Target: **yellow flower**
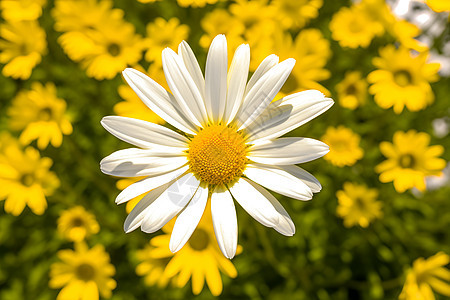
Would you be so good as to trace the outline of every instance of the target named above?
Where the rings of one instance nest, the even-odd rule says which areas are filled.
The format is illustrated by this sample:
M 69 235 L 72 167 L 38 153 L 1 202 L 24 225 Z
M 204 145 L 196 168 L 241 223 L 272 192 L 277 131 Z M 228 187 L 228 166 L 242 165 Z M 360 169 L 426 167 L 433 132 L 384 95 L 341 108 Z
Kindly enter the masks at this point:
M 355 164 L 357 160 L 361 159 L 364 153 L 363 149 L 359 147 L 360 137 L 350 129 L 343 126 L 340 126 L 336 128 L 332 127 L 328 127 L 327 131 L 321 139 L 325 143 L 330 146 L 330 151 L 323 158 L 335 165 L 339 167 L 347 166 L 351 166 Z
M 229 45 L 228 49 L 236 49 L 238 45 L 242 44 L 244 41 L 241 36 L 245 29 L 243 24 L 236 18 L 230 15 L 227 10 L 223 9 L 216 9 L 205 15 L 205 16 L 201 21 L 201 25 L 206 34 L 201 36 L 199 43 L 203 48 L 207 49 L 216 35 L 221 34 L 226 34 Z
M 6 20 L 14 21 L 31 20 L 36 20 L 41 16 L 42 12 L 42 6 L 45 4 L 46 0 L 5 0 L 0 2 L 0 9 L 2 12 L 2 17 Z
M 3 75 L 17 79 L 27 79 L 30 77 L 32 70 L 37 64 L 41 62 L 42 55 L 46 53 L 47 49 L 46 36 L 45 32 L 39 25 L 37 21 L 20 21 L 0 24 L 0 63 L 5 64 L 2 71 Z
M 157 2 L 162 0 L 137 0 L 138 2 L 145 3 L 152 3 Z
M 245 39 L 253 49 L 253 43 L 260 40 L 262 38 L 266 38 L 278 29 L 278 25 L 275 21 L 275 17 L 276 11 L 274 7 L 267 5 L 267 0 L 258 0 L 254 1 L 242 0 L 236 0 L 236 3 L 230 4 L 229 10 L 234 17 L 240 22 L 244 30 L 243 32 Z
M 57 222 L 58 230 L 66 239 L 76 242 L 80 242 L 91 235 L 99 232 L 100 227 L 96 220 L 94 215 L 88 212 L 81 206 L 77 206 L 70 209 L 63 211 Z
M 189 7 L 187 6 L 196 7 L 203 7 L 207 4 L 214 4 L 218 2 L 218 0 L 177 0 L 178 5 L 179 5 L 182 7 Z
M 165 234 L 154 237 L 150 241 L 150 245 L 155 248 L 149 250 L 149 258 L 158 259 L 171 258 L 164 271 L 163 276 L 170 278 L 179 275 L 172 280 L 176 286 L 181 287 L 185 286 L 190 277 L 192 281 L 192 290 L 195 295 L 199 294 L 203 288 L 205 280 L 211 292 L 215 296 L 220 295 L 223 289 L 220 271 L 232 278 L 237 277 L 237 271 L 231 261 L 225 258 L 221 252 L 215 239 L 210 209 L 210 204 L 208 200 L 208 205 L 198 226 L 192 235 L 189 240 L 181 250 L 174 254 L 169 250 L 170 234 L 174 224 L 174 219 L 163 228 Z M 243 249 L 238 245 L 237 253 L 238 255 Z
M 361 77 L 361 72 L 357 71 L 353 71 L 351 72 L 347 72 L 343 81 L 336 85 L 336 89 L 338 96 L 339 104 L 343 107 L 348 108 L 353 110 L 360 106 L 364 104 L 366 99 L 367 93 L 367 83 L 364 78 Z
M 50 196 L 59 185 L 59 181 L 55 174 L 49 170 L 52 164 L 52 159 L 45 157 L 41 158 L 38 151 L 32 147 L 28 147 L 23 151 L 16 142 L 4 145 L 4 143 L 12 139 L 4 135 L 0 141 L 3 145 L 0 148 L 3 151 L 0 154 L 0 183 L 1 189 L 0 196 L 0 200 L 5 200 L 4 208 L 6 212 L 16 216 L 21 214 L 26 205 L 37 215 L 42 215 L 47 208 L 46 196 Z
M 434 101 L 434 95 L 429 83 L 438 80 L 439 63 L 427 63 L 428 53 L 421 53 L 414 56 L 408 49 L 401 47 L 397 51 L 393 45 L 390 45 L 380 50 L 380 57 L 374 58 L 372 63 L 379 69 L 372 72 L 368 75 L 368 81 L 372 84 L 368 91 L 375 96 L 374 97 L 377 104 L 382 108 L 387 109 L 393 106 L 394 112 L 398 114 L 402 112 L 405 106 L 411 111 L 418 111 L 423 109 Z
M 419 36 L 421 32 L 420 28 L 413 24 L 405 20 L 396 20 L 392 25 L 388 27 L 390 34 L 399 41 L 402 46 L 411 49 L 421 52 L 428 51 L 429 47 L 425 44 L 413 38 Z
M 375 167 L 375 172 L 380 173 L 379 180 L 384 183 L 393 181 L 394 187 L 396 191 L 401 193 L 411 188 L 415 187 L 421 191 L 425 191 L 426 187 L 425 180 L 425 176 L 438 176 L 444 168 L 446 164 L 445 160 L 437 157 L 444 152 L 444 148 L 440 145 L 429 146 L 430 141 L 430 137 L 427 133 L 421 132 L 417 133 L 414 129 L 407 132 L 397 131 L 393 137 L 393 143 L 383 142 L 379 145 L 382 153 L 388 159 Z
M 433 293 L 433 289 L 438 293 L 450 298 L 450 270 L 444 267 L 449 264 L 450 258 L 447 254 L 440 252 L 425 260 L 424 258 L 419 258 L 414 261 L 412 269 L 408 271 L 405 284 L 399 298 L 401 300 L 434 300 L 435 298 Z
M 112 9 L 112 1 L 103 1 L 97 2 L 97 0 L 55 0 L 55 6 L 52 11 L 52 15 L 55 20 L 55 30 L 62 32 L 73 31 L 79 31 L 83 32 L 97 28 L 99 24 L 100 24 L 111 19 L 120 20 L 123 18 L 124 12 L 119 9 Z
M 330 72 L 324 68 L 331 54 L 329 41 L 324 38 L 321 32 L 317 29 L 303 29 L 297 36 L 294 42 L 289 34 L 276 35 L 275 40 L 275 46 L 282 59 L 289 57 L 296 59 L 296 64 L 291 74 L 283 87 L 279 96 L 284 96 L 295 91 L 311 89 L 317 89 L 326 95 L 330 94 L 328 90 L 317 82 L 323 80 L 330 78 Z
M 438 13 L 446 11 L 450 11 L 450 2 L 447 0 L 426 0 L 426 4 L 433 10 Z
M 54 147 L 58 147 L 62 145 L 63 134 L 67 135 L 72 133 L 72 126 L 65 113 L 66 109 L 66 102 L 62 99 L 57 97 L 56 89 L 53 83 L 48 83 L 44 86 L 38 82 L 34 82 L 29 91 L 21 91 L 13 100 L 12 105 L 7 112 L 11 118 L 9 122 L 10 126 L 13 130 L 23 130 L 20 136 L 20 140 L 24 145 L 29 144 L 32 140 L 37 140 L 37 144 L 40 149 L 46 148 L 50 142 Z
M 277 17 L 281 25 L 282 26 L 287 29 L 296 28 L 300 28 L 306 25 L 308 21 L 317 17 L 318 15 L 318 11 L 323 5 L 323 0 L 299 0 L 295 1 L 289 0 L 275 0 L 271 2 L 275 8 L 277 13 Z
M 135 29 L 133 25 L 122 20 L 110 18 L 97 25 L 95 29 L 89 29 L 84 32 L 78 31 L 71 31 L 64 34 L 58 39 L 63 49 L 70 58 L 75 61 L 80 62 L 89 77 L 93 77 L 98 80 L 107 79 L 111 79 L 128 66 L 136 64 L 142 58 L 143 43 L 141 37 L 135 34 Z
M 148 24 L 146 28 L 147 32 L 147 36 L 145 44 L 147 51 L 145 55 L 145 59 L 150 62 L 156 62 L 161 66 L 161 54 L 162 50 L 168 47 L 176 50 L 180 42 L 187 39 L 189 33 L 189 29 L 188 25 L 181 24 L 177 18 L 171 18 L 168 22 L 162 18 L 156 18 L 154 22 Z
M 156 247 L 152 246 L 150 240 L 150 243 L 146 245 L 144 249 L 136 251 L 137 258 L 140 262 L 136 268 L 136 274 L 140 276 L 145 276 L 144 281 L 146 285 L 151 286 L 157 285 L 159 288 L 163 288 L 167 286 L 171 279 L 175 281 L 175 277 L 170 278 L 164 274 L 164 270 L 170 260 L 170 257 L 160 258 L 153 258 L 153 253 Z M 165 246 L 168 247 L 168 245 Z
M 355 48 L 360 47 L 367 48 L 376 35 L 381 35 L 384 31 L 383 25 L 380 23 L 372 20 L 357 4 L 349 8 L 347 7 L 342 7 L 333 17 L 329 25 L 332 33 L 332 38 L 337 41 L 343 47 Z
M 77 243 L 75 246 L 75 251 L 67 249 L 58 251 L 58 256 L 61 261 L 52 264 L 50 270 L 50 280 L 49 284 L 50 288 L 58 289 L 62 288 L 57 297 L 57 300 L 72 300 L 99 299 L 99 294 L 105 298 L 110 298 L 113 290 L 116 286 L 115 280 L 111 278 L 115 273 L 115 268 L 110 262 L 110 258 L 102 245 L 97 245 L 89 250 L 85 243 Z
M 344 219 L 344 225 L 347 227 L 358 225 L 365 228 L 375 219 L 382 217 L 382 210 L 381 212 L 382 203 L 376 200 L 378 196 L 378 191 L 375 189 L 370 189 L 363 185 L 355 184 L 348 182 L 343 184 L 343 189 L 336 192 L 339 204 L 337 208 L 337 214 Z

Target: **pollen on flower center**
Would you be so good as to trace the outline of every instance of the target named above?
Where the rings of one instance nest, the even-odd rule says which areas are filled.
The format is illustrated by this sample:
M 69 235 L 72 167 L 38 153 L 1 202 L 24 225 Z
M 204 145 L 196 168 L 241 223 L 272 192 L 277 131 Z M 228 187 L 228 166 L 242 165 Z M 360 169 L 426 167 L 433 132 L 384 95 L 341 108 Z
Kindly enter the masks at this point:
M 247 160 L 246 155 L 246 150 L 245 141 L 241 134 L 237 132 L 235 128 L 231 128 L 224 125 L 214 125 L 205 128 L 196 135 L 190 142 L 188 156 L 190 169 L 202 181 L 212 185 L 217 185 L 229 183 L 238 177 L 242 175 Z

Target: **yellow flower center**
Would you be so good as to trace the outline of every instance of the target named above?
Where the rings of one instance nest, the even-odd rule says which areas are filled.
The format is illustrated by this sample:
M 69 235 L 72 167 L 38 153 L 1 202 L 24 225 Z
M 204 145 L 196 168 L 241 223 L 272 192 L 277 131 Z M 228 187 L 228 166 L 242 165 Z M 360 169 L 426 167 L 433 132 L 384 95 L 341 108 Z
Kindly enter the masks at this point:
M 213 125 L 203 129 L 191 140 L 188 153 L 189 165 L 192 172 L 202 181 L 212 185 L 217 185 L 226 184 L 231 182 L 242 175 L 246 162 L 247 162 L 245 141 L 241 134 L 237 132 L 235 128 L 222 125 Z
M 394 80 L 400 87 L 404 87 L 410 85 L 412 82 L 412 77 L 409 71 L 405 70 L 401 70 L 394 73 Z
M 209 243 L 210 237 L 209 239 L 209 234 L 204 230 L 200 228 L 197 228 L 190 238 L 189 240 L 189 244 L 191 248 L 197 251 L 200 251 L 206 249 Z
M 92 280 L 95 276 L 95 269 L 90 264 L 84 263 L 82 264 L 80 264 L 76 269 L 76 275 L 80 280 L 87 281 Z
M 51 108 L 49 107 L 45 107 L 40 110 L 39 113 L 38 119 L 42 121 L 50 121 L 52 118 L 53 113 Z
M 415 163 L 415 158 L 410 154 L 404 154 L 406 155 L 402 155 L 399 160 L 399 165 L 403 168 L 413 168 L 413 167 Z
M 80 227 L 84 225 L 84 220 L 80 217 L 75 217 L 73 218 L 71 223 L 73 227 Z
M 113 43 L 108 46 L 107 50 L 111 56 L 117 56 L 119 55 L 121 50 L 120 45 L 116 44 L 118 43 Z
M 24 186 L 30 187 L 34 183 L 35 179 L 33 175 L 31 174 L 25 174 L 21 176 L 20 181 Z

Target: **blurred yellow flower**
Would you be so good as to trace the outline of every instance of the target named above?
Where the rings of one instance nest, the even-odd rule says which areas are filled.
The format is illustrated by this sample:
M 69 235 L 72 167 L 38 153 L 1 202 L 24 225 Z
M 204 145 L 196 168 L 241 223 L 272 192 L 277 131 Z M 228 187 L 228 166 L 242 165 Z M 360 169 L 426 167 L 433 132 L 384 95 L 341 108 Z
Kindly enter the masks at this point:
M 39 25 L 37 21 L 20 21 L 14 22 L 0 24 L 0 63 L 5 64 L 2 71 L 3 75 L 17 79 L 27 79 L 30 77 L 32 70 L 37 64 L 41 62 L 42 55 L 46 54 L 47 48 L 46 35 L 44 30 Z
M 58 219 L 57 224 L 58 231 L 68 240 L 76 242 L 80 242 L 92 235 L 98 233 L 100 228 L 96 220 L 94 215 L 88 212 L 81 206 L 77 206 L 63 211 Z
M 444 267 L 449 264 L 450 258 L 447 254 L 440 252 L 427 259 L 421 258 L 416 259 L 413 264 L 413 267 L 408 271 L 405 284 L 399 298 L 401 300 L 434 300 L 435 298 L 433 291 L 434 290 L 438 293 L 450 298 L 450 270 Z
M 429 82 L 437 81 L 439 78 L 437 73 L 440 67 L 439 63 L 427 63 L 428 53 L 420 53 L 414 56 L 407 48 L 401 47 L 397 50 L 394 45 L 389 45 L 380 50 L 380 57 L 373 58 L 373 64 L 379 69 L 372 72 L 368 75 L 368 81 L 373 84 L 369 87 L 369 92 L 374 95 L 376 103 L 382 108 L 387 109 L 393 106 L 394 112 L 398 114 L 402 112 L 405 106 L 411 111 L 418 111 L 423 109 L 434 101 L 434 95 Z
M 75 244 L 75 251 L 67 249 L 58 251 L 58 257 L 62 262 L 53 263 L 50 268 L 50 279 L 49 284 L 50 288 L 58 289 L 62 288 L 57 297 L 57 300 L 94 300 L 99 299 L 99 294 L 105 298 L 110 298 L 112 294 L 112 290 L 116 287 L 116 281 L 111 278 L 115 273 L 115 268 L 110 262 L 110 257 L 102 245 L 97 245 L 90 249 L 84 242 Z
M 396 191 L 401 193 L 414 187 L 421 191 L 425 191 L 426 187 L 425 180 L 425 176 L 438 176 L 444 168 L 446 164 L 445 160 L 437 157 L 444 152 L 444 148 L 440 145 L 429 146 L 430 140 L 430 136 L 424 132 L 417 133 L 414 129 L 407 132 L 397 131 L 393 137 L 393 143 L 385 142 L 380 143 L 380 149 L 382 153 L 388 159 L 375 167 L 375 172 L 380 173 L 379 180 L 384 183 L 393 181 L 394 187 Z
M 328 160 L 334 165 L 340 167 L 347 166 L 351 166 L 355 164 L 357 160 L 361 159 L 364 153 L 363 149 L 359 147 L 360 137 L 350 129 L 343 126 L 340 126 L 336 128 L 332 127 L 328 127 L 325 134 L 322 136 L 321 140 L 330 147 L 330 151 L 324 156 L 324 159 Z
M 189 7 L 187 6 L 196 7 L 203 7 L 207 4 L 214 4 L 218 2 L 218 0 L 177 0 L 178 5 L 179 5 L 182 7 Z
M 47 83 L 45 86 L 38 82 L 33 82 L 30 91 L 22 91 L 13 99 L 12 104 L 7 113 L 10 117 L 9 124 L 11 129 L 16 130 L 23 130 L 20 136 L 21 143 L 25 145 L 30 143 L 34 140 L 37 140 L 37 144 L 40 149 L 45 149 L 50 142 L 55 148 L 61 146 L 63 138 L 63 134 L 67 135 L 72 133 L 72 126 L 66 115 L 66 102 L 62 99 L 57 97 L 56 89 L 54 83 Z
M 276 30 L 279 30 L 279 26 L 275 21 L 275 17 L 276 11 L 274 7 L 267 5 L 267 0 L 256 0 L 252 1 L 244 0 L 237 0 L 229 6 L 229 10 L 234 18 L 240 22 L 243 29 L 244 38 L 250 45 L 253 50 L 253 43 L 260 41 L 261 38 L 268 37 Z
M 331 55 L 330 45 L 329 41 L 324 38 L 321 32 L 317 29 L 303 29 L 297 36 L 294 42 L 290 34 L 277 35 L 275 38 L 275 48 L 281 59 L 289 57 L 296 59 L 296 64 L 290 76 L 281 90 L 280 96 L 284 96 L 293 92 L 310 89 L 317 89 L 326 95 L 330 95 L 330 91 L 317 82 L 330 78 L 330 72 L 324 68 Z
M 157 2 L 162 0 L 137 0 L 138 2 L 145 3 L 152 3 Z
M 6 20 L 14 21 L 29 20 L 35 20 L 41 16 L 42 12 L 42 7 L 46 2 L 46 0 L 4 0 L 0 2 L 0 10 L 2 13 L 2 17 Z
M 336 192 L 339 204 L 337 208 L 337 215 L 344 219 L 344 225 L 347 227 L 358 225 L 365 228 L 375 219 L 382 217 L 382 203 L 376 200 L 378 196 L 378 191 L 375 189 L 368 188 L 364 185 L 361 185 L 347 182 L 343 184 L 343 189 Z
M 283 28 L 290 29 L 296 29 L 305 26 L 308 21 L 317 17 L 319 13 L 318 14 L 318 10 L 323 6 L 323 0 L 299 0 L 295 1 L 289 0 L 274 0 L 271 4 L 275 7 L 276 11 L 276 16 L 280 23 Z
M 353 110 L 365 103 L 367 95 L 367 84 L 366 80 L 362 77 L 361 72 L 357 71 L 346 72 L 344 79 L 340 83 L 336 85 L 336 89 L 338 96 L 339 104 L 343 107 L 348 108 Z
M 349 8 L 347 7 L 342 7 L 338 12 L 334 14 L 329 26 L 332 33 L 332 38 L 337 41 L 343 47 L 355 48 L 360 47 L 367 48 L 375 36 L 383 34 L 384 30 L 383 26 L 380 22 L 375 21 L 362 10 L 359 5 L 354 5 Z
M 428 51 L 428 46 L 425 44 L 415 39 L 414 38 L 420 35 L 421 31 L 419 27 L 405 20 L 396 20 L 392 25 L 388 27 L 390 34 L 399 41 L 402 46 L 411 49 L 421 52 Z
M 179 275 L 172 280 L 176 286 L 181 287 L 185 286 L 190 277 L 192 281 L 192 290 L 195 295 L 199 294 L 203 288 L 205 280 L 211 292 L 215 296 L 220 295 L 223 288 L 221 276 L 219 271 L 232 278 L 237 277 L 237 271 L 232 262 L 224 257 L 216 242 L 213 228 L 209 200 L 208 204 L 200 222 L 189 240 L 181 250 L 174 254 L 169 249 L 170 237 L 174 224 L 174 220 L 168 223 L 162 230 L 166 233 L 155 237 L 150 240 L 150 244 L 155 249 L 150 249 L 148 253 L 149 257 L 156 259 L 171 258 L 164 271 L 163 276 L 170 278 Z M 238 255 L 243 249 L 238 245 L 237 253 Z
M 224 34 L 227 36 L 228 44 L 230 45 L 229 49 L 236 49 L 238 45 L 242 44 L 244 40 L 241 36 L 244 31 L 244 26 L 239 20 L 232 16 L 227 10 L 223 9 L 215 9 L 203 17 L 201 21 L 201 25 L 205 33 L 201 37 L 199 41 L 200 46 L 207 49 L 216 35 L 220 34 Z M 229 53 L 231 57 L 233 55 Z
M 426 0 L 426 4 L 433 10 L 438 13 L 446 11 L 450 11 L 450 1 L 446 0 Z
M 64 32 L 71 31 L 79 31 L 83 32 L 97 28 L 98 25 L 110 19 L 117 20 L 122 20 L 124 13 L 122 9 L 112 9 L 112 1 L 106 0 L 101 1 L 93 0 L 55 0 L 55 6 L 52 11 L 52 15 L 55 20 L 55 24 L 54 26 L 56 31 Z
M 122 20 L 109 19 L 98 25 L 96 29 L 88 30 L 84 33 L 77 31 L 69 32 L 61 36 L 58 40 L 68 56 L 75 61 L 81 62 L 82 67 L 86 69 L 87 75 L 98 80 L 107 79 L 111 79 L 128 66 L 136 64 L 142 58 L 143 42 L 141 37 L 135 33 L 135 29 L 133 25 Z
M 151 286 L 157 285 L 159 288 L 163 288 L 167 286 L 171 279 L 175 281 L 175 277 L 170 278 L 164 274 L 164 270 L 167 264 L 170 260 L 170 257 L 158 258 L 153 258 L 152 254 L 156 247 L 152 246 L 150 240 L 150 243 L 146 245 L 144 249 L 138 250 L 136 253 L 137 258 L 140 262 L 136 268 L 136 274 L 140 276 L 145 276 L 144 281 L 146 285 Z M 168 245 L 165 246 L 168 247 Z
M 17 142 L 11 142 L 11 138 L 6 135 L 2 135 L 0 141 L 2 145 L 0 148 L 2 151 L 0 154 L 0 183 L 1 189 L 0 196 L 0 200 L 5 200 L 4 208 L 6 212 L 16 216 L 21 214 L 26 205 L 37 215 L 42 215 L 47 207 L 46 196 L 52 195 L 55 189 L 59 187 L 60 182 L 54 173 L 49 170 L 52 164 L 52 159 L 45 157 L 41 158 L 38 151 L 30 146 L 22 150 Z
M 168 47 L 173 50 L 177 50 L 178 44 L 182 41 L 187 39 L 189 32 L 189 26 L 184 24 L 180 24 L 180 20 L 174 17 L 167 21 L 164 19 L 159 17 L 154 20 L 154 22 L 148 24 L 146 28 L 147 32 L 147 37 L 145 41 L 145 48 L 146 50 L 145 59 L 150 62 L 155 62 L 161 65 L 161 54 L 162 50 Z

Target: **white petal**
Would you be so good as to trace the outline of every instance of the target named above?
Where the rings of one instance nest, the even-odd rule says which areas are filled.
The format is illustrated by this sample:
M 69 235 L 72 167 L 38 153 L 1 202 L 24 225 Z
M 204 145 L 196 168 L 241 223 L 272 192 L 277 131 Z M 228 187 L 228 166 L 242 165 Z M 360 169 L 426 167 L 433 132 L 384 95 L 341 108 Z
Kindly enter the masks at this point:
M 212 42 L 208 52 L 205 70 L 205 102 L 208 115 L 210 121 L 217 123 L 222 120 L 225 108 L 227 92 L 227 43 L 224 35 L 217 35 Z
M 220 249 L 226 258 L 232 259 L 235 255 L 237 247 L 238 232 L 236 211 L 232 197 L 229 191 L 224 187 L 219 187 L 212 193 L 211 200 L 211 211 L 215 235 Z
M 281 169 L 298 178 L 304 182 L 311 190 L 313 193 L 317 193 L 321 191 L 322 187 L 320 183 L 313 175 L 301 168 L 295 165 L 285 165 L 281 166 L 277 166 Z
M 256 164 L 247 164 L 244 174 L 246 176 L 251 180 L 267 188 L 285 196 L 300 200 L 310 200 L 312 197 L 312 191 L 306 184 L 296 177 L 275 166 Z
M 177 218 L 173 229 L 171 235 L 169 246 L 170 251 L 174 253 L 180 250 L 185 244 L 189 239 L 197 226 L 204 212 L 206 205 L 208 197 L 208 188 L 200 185 L 192 198 L 189 203 L 181 212 Z
M 192 173 L 188 173 L 176 181 L 171 185 L 149 206 L 141 225 L 141 231 L 148 233 L 152 233 L 158 230 L 179 213 L 186 205 L 196 192 L 200 184 L 200 180 L 199 182 Z
M 273 165 L 289 165 L 307 162 L 321 157 L 328 153 L 329 149 L 327 145 L 320 141 L 308 138 L 286 137 L 287 138 L 282 138 L 272 141 L 267 141 L 262 144 L 254 145 L 249 151 L 248 158 L 255 162 Z
M 139 201 L 127 217 L 124 224 L 124 231 L 127 233 L 133 231 L 140 226 L 146 214 L 146 212 L 150 204 L 151 204 L 170 186 L 171 182 L 163 185 L 159 187 L 152 190 Z
M 256 220 L 262 224 L 268 227 L 274 227 L 279 221 L 279 214 L 268 199 L 261 191 L 262 187 L 245 178 L 241 178 L 229 188 L 231 193 L 237 201 L 243 208 L 249 214 Z
M 196 85 L 201 94 L 204 100 L 205 86 L 205 81 L 201 69 L 195 56 L 192 50 L 186 41 L 182 41 L 179 45 L 178 50 L 178 54 L 182 59 L 185 65 Z
M 138 96 L 150 109 L 167 122 L 180 130 L 190 134 L 195 134 L 199 129 L 185 117 L 172 94 L 171 94 L 148 76 L 132 68 L 127 68 L 122 73 L 125 80 Z
M 126 142 L 142 148 L 167 147 L 187 148 L 189 140 L 185 137 L 163 126 L 141 120 L 118 116 L 108 116 L 101 119 L 101 124 L 105 129 L 118 138 Z M 182 149 L 178 149 L 178 151 L 182 151 Z
M 333 100 L 324 96 L 321 92 L 314 90 L 309 90 L 287 96 L 275 102 L 271 103 L 265 111 L 259 117 L 256 121 L 246 128 L 246 131 L 249 136 L 248 140 L 257 143 L 262 141 L 276 138 L 302 125 L 326 111 L 334 104 Z M 286 117 L 286 108 L 291 109 L 290 115 Z
M 115 203 L 120 204 L 124 203 L 138 196 L 158 187 L 171 181 L 180 176 L 188 170 L 189 166 L 185 166 L 170 172 L 160 175 L 148 177 L 141 180 L 137 182 L 132 184 L 124 189 L 116 198 Z
M 262 192 L 275 208 L 280 215 L 278 224 L 277 225 L 273 227 L 276 231 L 286 236 L 293 236 L 295 233 L 295 226 L 292 220 L 287 212 L 275 197 L 265 190 L 260 191 Z
M 238 124 L 240 125 L 239 130 L 245 128 L 257 119 L 260 114 L 264 111 L 279 91 L 288 77 L 295 64 L 295 59 L 289 58 L 267 71 L 255 84 L 246 96 L 244 101 L 245 103 L 237 115 Z
M 270 54 L 272 55 L 267 56 L 260 64 L 255 71 L 249 81 L 246 88 L 245 95 L 252 89 L 254 85 L 265 73 L 278 64 L 279 60 L 279 57 L 274 54 Z
M 243 95 L 245 91 L 248 75 L 250 59 L 250 50 L 249 45 L 245 44 L 239 46 L 236 50 L 230 67 L 228 73 L 227 84 L 228 82 L 227 99 L 224 117 L 224 123 L 227 124 L 231 122 L 234 118 L 240 107 L 243 101 Z
M 179 168 L 188 162 L 188 161 L 184 153 L 168 153 L 156 152 L 153 150 L 131 148 L 117 151 L 104 158 L 100 163 L 100 168 L 103 173 L 114 176 L 123 177 L 153 176 L 166 173 Z
M 206 110 L 204 104 L 203 97 L 197 86 L 186 67 L 181 57 L 176 54 L 171 48 L 165 48 L 162 53 L 162 63 L 166 80 L 178 104 L 190 121 L 199 126 L 203 126 L 206 124 L 207 120 Z

